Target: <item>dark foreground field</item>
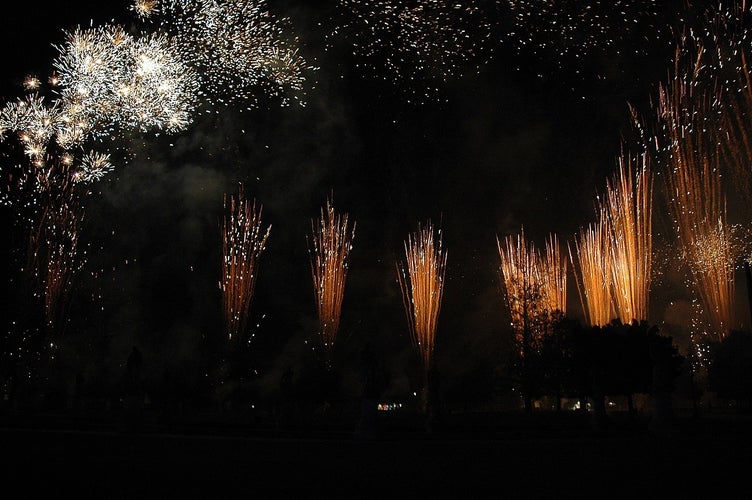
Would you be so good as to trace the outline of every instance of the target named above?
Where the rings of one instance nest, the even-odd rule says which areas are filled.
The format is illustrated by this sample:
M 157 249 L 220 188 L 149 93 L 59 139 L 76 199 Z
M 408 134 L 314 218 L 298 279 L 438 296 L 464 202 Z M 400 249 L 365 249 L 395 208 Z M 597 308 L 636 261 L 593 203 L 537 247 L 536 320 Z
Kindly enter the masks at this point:
M 448 414 L 444 426 L 428 434 L 419 415 L 380 413 L 377 434 L 364 438 L 345 422 L 320 421 L 280 427 L 255 423 L 243 418 L 202 415 L 163 424 L 144 415 L 109 418 L 11 413 L 3 413 L 0 428 L 0 464 L 5 492 L 18 490 L 22 499 L 46 490 L 58 496 L 77 498 L 316 498 L 326 496 L 397 498 L 410 497 L 501 498 L 654 498 L 661 493 L 666 498 L 721 497 L 750 498 L 750 467 L 752 463 L 752 418 L 735 414 L 677 415 L 669 434 L 651 433 L 646 416 L 631 420 L 622 414 L 611 414 L 609 426 L 594 430 L 586 415 L 543 413 L 527 416 L 519 414 Z

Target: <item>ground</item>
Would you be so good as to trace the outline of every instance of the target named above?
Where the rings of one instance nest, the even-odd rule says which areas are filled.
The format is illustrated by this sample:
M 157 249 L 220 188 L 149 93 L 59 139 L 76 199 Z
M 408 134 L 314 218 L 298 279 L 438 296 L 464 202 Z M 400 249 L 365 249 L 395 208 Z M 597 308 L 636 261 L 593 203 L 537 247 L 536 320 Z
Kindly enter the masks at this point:
M 749 462 L 752 440 L 752 415 L 708 411 L 699 415 L 677 415 L 667 433 L 651 433 L 649 419 L 639 414 L 634 420 L 621 413 L 610 414 L 608 424 L 596 430 L 588 414 L 540 412 L 530 416 L 519 413 L 470 413 L 446 415 L 443 426 L 427 434 L 419 414 L 379 414 L 377 433 L 363 439 L 345 419 L 320 419 L 302 424 L 280 427 L 245 415 L 181 416 L 165 424 L 145 413 L 109 419 L 62 415 L 4 413 L 0 427 L 1 469 L 7 483 L 21 488 L 25 495 L 50 490 L 100 498 L 213 498 L 239 494 L 249 497 L 345 496 L 349 498 L 431 496 L 519 498 L 652 497 L 663 491 L 672 497 L 733 493 L 743 497 L 750 493 L 746 473 L 735 470 Z

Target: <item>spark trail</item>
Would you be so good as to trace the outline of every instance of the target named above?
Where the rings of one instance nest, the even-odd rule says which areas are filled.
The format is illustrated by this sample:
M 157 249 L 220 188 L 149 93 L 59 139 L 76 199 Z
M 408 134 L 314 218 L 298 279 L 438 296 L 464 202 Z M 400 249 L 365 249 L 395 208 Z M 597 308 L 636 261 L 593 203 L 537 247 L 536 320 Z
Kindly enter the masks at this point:
M 312 219 L 312 233 L 309 245 L 310 264 L 313 281 L 314 294 L 319 321 L 319 332 L 328 358 L 331 358 L 331 354 L 339 327 L 344 292 L 349 265 L 349 257 L 355 233 L 355 224 L 349 225 L 348 214 L 339 214 L 335 211 L 332 198 L 329 198 L 317 221 Z
M 418 225 L 417 232 L 408 236 L 404 244 L 406 261 L 397 264 L 398 280 L 402 294 L 406 317 L 412 342 L 415 348 L 420 352 L 424 370 L 428 373 L 432 366 L 437 325 L 442 302 L 447 255 L 446 250 L 442 248 L 441 230 L 436 234 L 429 220 L 425 226 Z
M 557 235 L 550 235 L 545 244 L 545 254 L 541 255 L 533 243 L 527 240 L 523 230 L 519 235 L 506 237 L 503 241 L 497 238 L 497 245 L 500 261 L 500 268 L 505 302 L 510 314 L 512 326 L 515 333 L 515 340 L 523 357 L 530 348 L 535 349 L 542 337 L 548 333 L 552 315 L 557 312 L 566 313 L 566 288 L 567 266 L 566 260 L 562 258 Z
M 610 256 L 611 282 L 615 311 L 622 324 L 629 324 L 634 320 L 639 322 L 648 320 L 649 296 L 652 271 L 652 206 L 653 178 L 647 164 L 647 157 L 643 154 L 635 162 L 628 156 L 619 157 L 619 169 L 612 179 L 607 182 L 607 190 L 602 212 L 608 216 L 608 249 Z
M 222 235 L 223 240 L 222 275 L 219 285 L 222 295 L 223 307 L 226 330 L 229 339 L 237 338 L 245 332 L 249 316 L 259 269 L 260 258 L 271 230 L 271 225 L 263 232 L 261 217 L 262 207 L 254 201 L 246 199 L 242 185 L 240 185 L 237 196 L 231 195 L 228 202 L 226 194 L 223 201 L 225 212 Z

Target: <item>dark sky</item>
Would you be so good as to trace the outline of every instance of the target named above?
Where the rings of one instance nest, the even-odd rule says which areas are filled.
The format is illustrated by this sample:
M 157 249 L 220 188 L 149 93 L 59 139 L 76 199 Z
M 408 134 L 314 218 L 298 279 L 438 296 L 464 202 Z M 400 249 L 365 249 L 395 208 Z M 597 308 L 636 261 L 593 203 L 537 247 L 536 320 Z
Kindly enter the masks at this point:
M 228 106 L 211 115 L 200 115 L 187 131 L 176 136 L 128 135 L 124 140 L 135 157 L 94 188 L 88 199 L 83 239 L 92 246 L 72 309 L 85 327 L 110 339 L 104 354 L 113 365 L 126 356 L 133 342 L 141 346 L 149 359 L 190 360 L 208 339 L 222 336 L 218 284 L 221 245 L 219 229 L 223 193 L 232 191 L 239 180 L 263 205 L 263 220 L 273 225 L 261 266 L 252 313 L 259 364 L 272 372 L 303 354 L 317 329 L 306 243 L 311 221 L 332 190 L 336 206 L 358 222 L 340 332 L 342 356 L 354 356 L 367 339 L 389 354 L 396 367 L 409 356 L 409 341 L 394 267 L 408 233 L 429 218 L 442 227 L 448 258 L 446 289 L 437 338 L 437 357 L 460 370 L 504 351 L 508 332 L 498 284 L 496 238 L 524 230 L 539 246 L 550 231 L 568 243 L 578 229 L 594 219 L 594 197 L 614 170 L 622 139 L 630 134 L 627 101 L 644 108 L 658 81 L 666 76 L 671 50 L 663 31 L 647 25 L 625 35 L 612 46 L 592 49 L 587 58 L 562 60 L 544 50 L 538 57 L 513 50 L 513 43 L 492 43 L 494 54 L 478 73 L 469 68 L 465 75 L 438 84 L 440 99 L 417 104 L 407 101 L 424 82 L 416 81 L 412 90 L 390 78 L 383 67 L 357 67 L 346 39 L 325 51 L 323 34 L 331 23 L 331 2 L 270 2 L 274 11 L 288 15 L 301 41 L 301 51 L 318 70 L 311 75 L 306 106 L 279 107 L 272 103 L 244 113 Z M 127 2 L 63 2 L 5 12 L 3 100 L 11 100 L 23 93 L 18 83 L 27 73 L 46 74 L 56 53 L 50 44 L 62 41 L 62 28 L 131 18 Z M 663 321 L 668 297 L 654 297 L 653 321 Z M 573 317 L 582 315 L 570 272 L 570 310 Z M 497 24 L 499 39 L 505 27 Z

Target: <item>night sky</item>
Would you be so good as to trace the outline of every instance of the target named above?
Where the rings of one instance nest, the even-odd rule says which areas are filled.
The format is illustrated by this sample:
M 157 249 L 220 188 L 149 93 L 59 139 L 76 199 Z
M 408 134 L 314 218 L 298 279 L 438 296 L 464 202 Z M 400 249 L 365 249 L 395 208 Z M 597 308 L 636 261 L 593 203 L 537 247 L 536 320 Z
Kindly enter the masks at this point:
M 550 51 L 526 52 L 503 38 L 507 27 L 498 13 L 491 13 L 494 38 L 478 70 L 474 59 L 454 79 L 430 82 L 439 92 L 417 101 L 427 80 L 395 81 L 384 67 L 356 60 L 346 38 L 327 44 L 325 35 L 337 20 L 332 2 L 270 1 L 270 10 L 290 18 L 292 29 L 300 38 L 301 54 L 318 70 L 309 73 L 304 106 L 280 107 L 274 99 L 263 99 L 252 111 L 221 105 L 199 115 L 186 131 L 177 135 L 125 133 L 115 141 L 132 155 L 88 195 L 82 241 L 89 245 L 88 259 L 72 293 L 67 332 L 73 355 L 118 370 L 134 343 L 140 347 L 150 370 L 167 365 L 182 373 L 198 373 L 197 354 L 223 341 L 219 280 L 221 243 L 222 194 L 235 192 L 238 181 L 263 205 L 263 222 L 273 227 L 263 256 L 251 314 L 254 366 L 275 382 L 283 368 L 308 356 L 317 328 L 306 240 L 312 221 L 332 191 L 336 207 L 357 222 L 337 349 L 342 359 L 356 359 L 362 346 L 369 341 L 388 362 L 397 387 L 407 387 L 405 366 L 414 364 L 394 262 L 403 257 L 403 240 L 428 218 L 442 228 L 448 259 L 444 300 L 438 327 L 436 350 L 438 362 L 457 374 L 500 359 L 509 351 L 510 333 L 499 288 L 497 238 L 524 231 L 539 246 L 551 231 L 568 243 L 580 228 L 595 219 L 594 201 L 614 169 L 622 144 L 632 136 L 627 102 L 647 112 L 649 99 L 669 68 L 673 46 L 666 25 L 675 22 L 679 2 L 669 2 L 655 22 L 623 34 L 612 44 L 587 50 L 588 58 L 559 57 Z M 23 95 L 20 83 L 26 74 L 47 75 L 64 28 L 111 21 L 132 22 L 127 2 L 72 2 L 43 4 L 4 13 L 2 103 Z M 681 282 L 656 281 L 651 304 L 651 322 L 670 326 L 683 311 L 668 304 L 687 296 Z M 16 239 L 3 239 L 9 276 L 15 276 Z M 574 318 L 582 315 L 570 266 L 569 310 Z M 656 245 L 669 227 L 656 207 Z M 12 227 L 12 209 L 4 208 L 6 228 Z M 738 316 L 747 318 L 740 301 Z

